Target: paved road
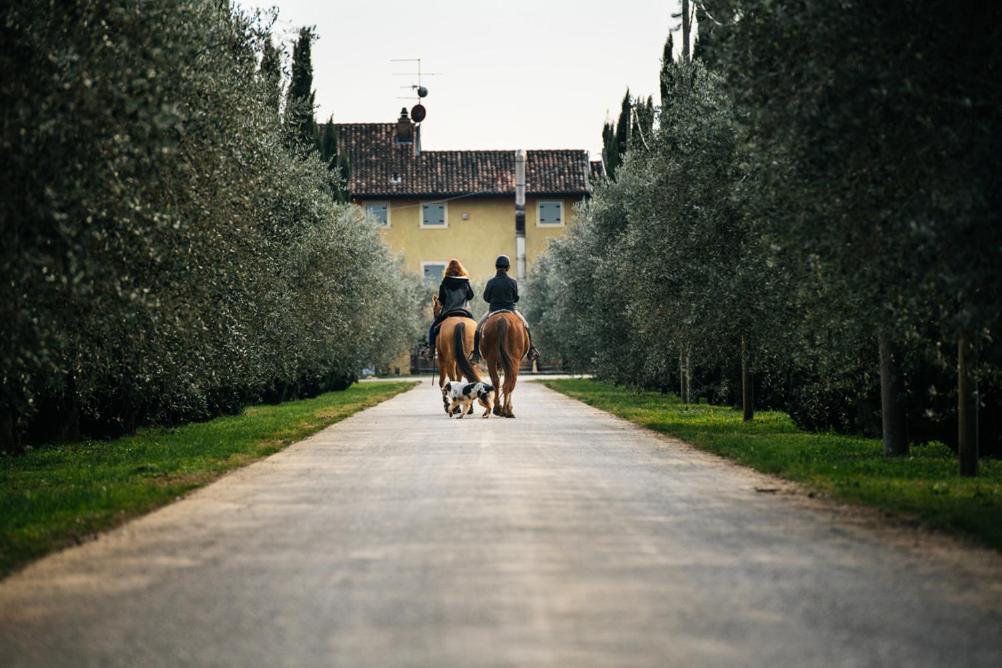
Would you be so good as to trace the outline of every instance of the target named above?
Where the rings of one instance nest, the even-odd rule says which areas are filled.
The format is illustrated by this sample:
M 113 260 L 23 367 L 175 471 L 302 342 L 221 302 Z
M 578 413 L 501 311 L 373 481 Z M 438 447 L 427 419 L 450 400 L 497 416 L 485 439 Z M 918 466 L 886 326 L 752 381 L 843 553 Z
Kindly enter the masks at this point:
M 435 391 L 428 384 L 351 418 L 170 506 L 92 542 L 41 561 L 0 585 L 0 665 L 424 666 L 854 666 L 1002 666 L 1002 602 L 998 558 L 975 552 L 976 567 L 957 567 L 957 551 L 915 549 L 896 537 L 809 507 L 789 496 L 755 493 L 762 478 L 656 437 L 539 386 L 522 384 L 516 402 L 517 420 L 447 420 Z

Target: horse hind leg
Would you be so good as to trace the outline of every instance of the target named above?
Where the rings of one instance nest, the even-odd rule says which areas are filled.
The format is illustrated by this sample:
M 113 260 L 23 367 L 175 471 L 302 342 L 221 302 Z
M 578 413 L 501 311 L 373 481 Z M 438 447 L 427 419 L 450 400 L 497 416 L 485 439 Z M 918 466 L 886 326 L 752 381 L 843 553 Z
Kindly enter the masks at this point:
M 515 418 L 512 407 L 512 394 L 514 390 L 515 383 L 515 379 L 514 377 L 510 379 L 506 377 L 505 382 L 505 393 L 503 415 L 509 418 Z
M 500 380 L 497 365 L 493 363 L 488 363 L 488 371 L 492 384 L 495 389 L 495 396 L 492 409 L 494 415 L 500 416 L 502 415 L 501 410 L 502 399 L 501 390 L 502 386 Z

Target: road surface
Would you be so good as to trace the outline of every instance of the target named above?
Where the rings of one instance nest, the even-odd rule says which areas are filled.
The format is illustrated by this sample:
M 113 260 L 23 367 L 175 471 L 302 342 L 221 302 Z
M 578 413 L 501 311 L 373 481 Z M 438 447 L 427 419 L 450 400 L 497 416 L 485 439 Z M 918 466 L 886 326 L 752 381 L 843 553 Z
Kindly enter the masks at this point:
M 756 493 L 768 479 L 658 437 L 537 385 L 524 382 L 515 397 L 516 420 L 446 419 L 436 390 L 425 381 L 419 388 L 354 416 L 270 458 L 238 471 L 181 501 L 90 542 L 42 560 L 0 584 L 0 665 L 7 666 L 626 666 L 1002 666 L 1002 572 L 993 553 L 923 546 L 923 540 L 875 528 L 791 495 Z

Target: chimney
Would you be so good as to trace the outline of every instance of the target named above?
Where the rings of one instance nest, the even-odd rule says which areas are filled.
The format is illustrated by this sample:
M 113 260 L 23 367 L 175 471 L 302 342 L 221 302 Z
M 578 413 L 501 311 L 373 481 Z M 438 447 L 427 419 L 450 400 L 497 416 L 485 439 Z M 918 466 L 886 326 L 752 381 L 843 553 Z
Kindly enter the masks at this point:
M 396 144 L 412 144 L 414 141 L 414 127 L 410 119 L 406 108 L 402 108 L 400 116 L 397 121 L 394 140 Z

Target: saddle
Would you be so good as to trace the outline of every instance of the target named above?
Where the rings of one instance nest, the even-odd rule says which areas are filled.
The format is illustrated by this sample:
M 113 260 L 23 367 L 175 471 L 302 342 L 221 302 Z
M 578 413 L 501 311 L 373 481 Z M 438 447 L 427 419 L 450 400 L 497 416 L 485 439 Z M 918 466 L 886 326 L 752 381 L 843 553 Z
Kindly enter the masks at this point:
M 472 314 L 468 309 L 462 308 L 456 308 L 444 313 L 439 316 L 442 321 L 450 317 L 464 317 L 472 319 L 475 319 Z

